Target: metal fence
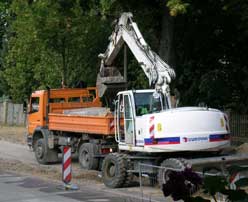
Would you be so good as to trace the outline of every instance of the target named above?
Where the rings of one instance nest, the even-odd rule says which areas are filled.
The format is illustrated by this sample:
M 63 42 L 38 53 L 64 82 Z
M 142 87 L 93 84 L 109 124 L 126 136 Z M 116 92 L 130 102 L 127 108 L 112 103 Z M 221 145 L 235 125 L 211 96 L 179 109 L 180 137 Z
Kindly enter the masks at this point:
M 248 141 L 248 114 L 239 114 L 235 113 L 231 112 L 233 113 L 229 113 L 229 119 L 230 127 L 232 134 L 232 138 L 233 136 L 234 140 L 241 140 Z
M 165 198 L 161 189 L 159 186 L 158 181 L 158 177 L 157 172 L 158 174 L 159 169 L 164 169 L 163 167 L 140 163 L 139 166 L 139 176 L 140 196 L 143 202 L 144 201 L 165 201 Z

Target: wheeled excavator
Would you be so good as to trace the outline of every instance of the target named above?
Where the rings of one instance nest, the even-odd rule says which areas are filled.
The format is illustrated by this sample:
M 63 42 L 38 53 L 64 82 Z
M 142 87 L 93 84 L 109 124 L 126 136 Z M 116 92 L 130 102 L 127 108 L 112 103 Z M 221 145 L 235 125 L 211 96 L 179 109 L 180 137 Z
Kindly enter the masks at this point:
M 204 152 L 219 151 L 230 146 L 230 132 L 228 118 L 226 114 L 216 109 L 199 107 L 190 107 L 172 108 L 170 100 L 170 90 L 169 85 L 171 80 L 175 78 L 175 71 L 153 51 L 144 39 L 137 25 L 134 21 L 131 13 L 123 13 L 119 19 L 112 34 L 109 38 L 109 44 L 104 54 L 98 55 L 101 59 L 101 65 L 97 80 L 97 86 L 101 97 L 106 93 L 109 96 L 117 93 L 117 98 L 115 104 L 115 138 L 118 143 L 119 153 L 112 153 L 105 157 L 102 169 L 104 182 L 107 186 L 114 187 L 122 186 L 125 177 L 119 180 L 109 180 L 115 179 L 117 171 L 115 170 L 122 165 L 114 165 L 120 161 L 125 166 L 124 160 L 129 163 L 126 169 L 133 173 L 137 172 L 138 164 L 143 163 L 166 166 L 171 166 L 174 168 L 181 168 L 185 166 L 185 161 L 179 159 L 185 155 L 190 153 L 190 158 L 197 153 Z M 126 87 L 127 78 L 126 61 L 124 61 L 124 69 L 123 74 L 113 65 L 116 58 L 122 47 L 124 47 L 124 56 L 126 47 L 129 48 L 147 77 L 150 85 L 154 89 L 138 90 L 130 90 L 118 91 Z M 177 157 L 172 159 L 167 157 L 172 153 Z M 164 180 L 164 175 L 160 173 L 160 179 Z M 128 174 L 124 174 L 121 176 L 128 176 Z

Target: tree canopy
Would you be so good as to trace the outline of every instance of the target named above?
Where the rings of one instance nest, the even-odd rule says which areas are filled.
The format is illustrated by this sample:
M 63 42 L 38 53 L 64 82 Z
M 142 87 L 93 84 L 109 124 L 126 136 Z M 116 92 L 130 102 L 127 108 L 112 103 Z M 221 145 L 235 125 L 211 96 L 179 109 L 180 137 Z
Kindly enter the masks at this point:
M 1 41 L 0 80 L 0 95 L 10 95 L 16 103 L 26 99 L 34 89 L 43 89 L 47 86 L 54 88 L 60 87 L 62 82 L 67 86 L 72 87 L 80 80 L 86 81 L 90 85 L 94 86 L 99 68 L 98 54 L 105 51 L 108 43 L 108 37 L 113 29 L 113 21 L 119 17 L 122 12 L 132 12 L 148 44 L 170 65 L 176 70 L 177 77 L 171 86 L 173 92 L 180 92 L 180 105 L 198 105 L 202 103 L 207 106 L 248 112 L 248 70 L 246 57 L 248 46 L 248 4 L 246 0 L 208 0 L 204 1 L 190 0 L 110 0 L 75 0 L 60 0 L 56 1 L 48 0 L 6 0 L 0 3 L 0 37 Z M 130 88 L 143 88 L 148 87 L 146 77 L 131 54 L 129 52 L 128 76 Z

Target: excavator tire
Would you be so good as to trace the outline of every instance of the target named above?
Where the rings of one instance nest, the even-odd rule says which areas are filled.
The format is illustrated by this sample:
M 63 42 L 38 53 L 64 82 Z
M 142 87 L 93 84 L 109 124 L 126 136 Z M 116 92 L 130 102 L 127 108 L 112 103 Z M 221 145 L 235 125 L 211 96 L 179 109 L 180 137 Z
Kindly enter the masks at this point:
M 165 160 L 161 163 L 161 165 L 159 166 L 164 167 L 175 169 L 184 170 L 185 168 L 185 163 L 180 160 L 181 159 L 170 158 Z M 169 175 L 171 172 L 171 170 L 166 170 L 166 168 L 160 168 L 158 172 L 158 182 L 160 187 L 162 188 L 163 184 L 166 184 L 169 179 Z
M 103 162 L 102 169 L 102 175 L 104 184 L 108 187 L 113 188 L 118 188 L 123 187 L 126 179 L 126 162 L 125 158 L 122 154 L 114 153 L 109 153 L 105 158 Z
M 126 167 L 127 168 L 126 170 L 126 174 L 124 182 L 123 187 L 130 187 L 132 184 L 134 180 L 133 181 L 134 175 L 132 172 L 128 172 L 127 173 L 127 169 L 131 169 L 132 167 L 132 165 L 130 161 L 128 161 L 128 156 L 127 154 L 123 154 L 124 159 L 125 157 Z
M 97 170 L 99 166 L 99 159 L 95 157 L 94 157 L 97 153 L 98 155 L 98 149 L 96 144 L 92 143 L 84 143 L 80 146 L 79 153 L 79 161 L 80 165 L 83 169 L 90 170 Z
M 176 169 L 183 171 L 187 168 L 191 169 L 191 166 L 189 162 L 185 159 L 181 158 L 177 159 L 174 158 L 170 158 L 165 160 L 161 163 L 161 167 L 165 167 L 169 168 Z M 160 188 L 162 188 L 164 183 L 165 184 L 167 183 L 169 179 L 169 175 L 171 172 L 171 170 L 167 170 L 164 168 L 160 168 L 158 174 L 158 179 Z M 189 189 L 190 194 L 194 194 L 195 193 L 199 190 L 199 186 L 194 184 L 189 180 L 188 182 L 187 180 L 183 183 L 188 184 L 190 184 L 190 191 Z
M 36 160 L 41 164 L 45 164 L 51 163 L 58 162 L 58 151 L 57 151 L 54 149 L 52 149 L 46 148 L 45 141 L 43 138 L 41 138 L 37 140 L 34 145 L 34 149 Z

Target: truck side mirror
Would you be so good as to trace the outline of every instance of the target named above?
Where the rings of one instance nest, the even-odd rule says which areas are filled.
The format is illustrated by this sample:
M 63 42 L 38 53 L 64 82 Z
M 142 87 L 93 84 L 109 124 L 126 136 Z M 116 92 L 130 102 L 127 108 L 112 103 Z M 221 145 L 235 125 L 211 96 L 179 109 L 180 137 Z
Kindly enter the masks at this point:
M 25 100 L 23 103 L 23 113 L 27 113 L 28 109 L 27 102 Z

